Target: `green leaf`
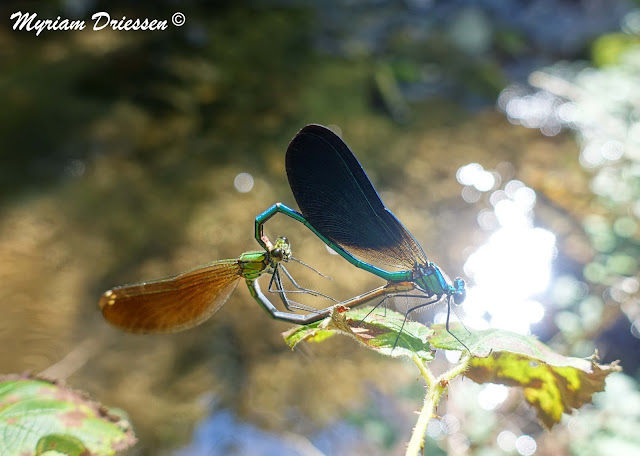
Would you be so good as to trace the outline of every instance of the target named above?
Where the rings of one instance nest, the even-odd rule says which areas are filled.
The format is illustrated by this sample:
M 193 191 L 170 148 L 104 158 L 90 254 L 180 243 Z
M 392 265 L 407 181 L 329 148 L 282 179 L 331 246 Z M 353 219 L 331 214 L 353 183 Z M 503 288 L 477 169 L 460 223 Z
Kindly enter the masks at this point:
M 91 401 L 85 394 L 72 390 L 54 382 L 28 376 L 0 376 L 0 455 L 8 456 L 63 454 L 70 456 L 101 455 L 113 455 L 116 451 L 126 449 L 135 443 L 135 438 L 128 422 L 111 414 L 101 405 Z
M 390 310 L 385 310 L 378 312 L 372 312 L 370 307 L 359 308 L 346 311 L 336 305 L 330 317 L 309 325 L 295 327 L 283 334 L 285 340 L 292 349 L 301 341 L 320 342 L 335 334 L 340 334 L 350 336 L 368 348 L 387 356 L 398 357 L 402 356 L 411 357 L 416 355 L 426 361 L 433 360 L 433 354 L 427 339 L 431 332 L 429 328 L 420 323 L 406 320 L 404 315 Z
M 475 357 L 485 358 L 490 355 L 495 348 L 491 344 L 491 339 L 486 338 L 483 331 L 469 331 L 461 323 L 450 323 L 450 329 L 451 333 L 447 331 L 445 325 L 440 324 L 431 326 L 432 331 L 428 341 L 432 347 L 447 350 L 468 351 Z
M 563 413 L 569 413 L 587 403 L 591 403 L 593 394 L 604 390 L 606 376 L 622 369 L 615 363 L 604 365 L 597 364 L 597 354 L 588 359 L 567 357 L 553 351 L 533 337 L 496 329 L 481 331 L 475 331 L 461 339 L 473 351 L 491 350 L 491 355 L 485 358 L 472 358 L 465 375 L 478 383 L 498 383 L 510 386 L 523 386 L 525 399 L 533 406 L 540 421 L 548 429 L 560 420 Z M 460 343 L 451 336 L 443 325 L 432 325 L 433 335 L 428 339 L 431 345 L 438 348 L 463 350 Z M 460 336 L 464 330 L 460 324 L 452 324 L 451 328 Z
M 69 456 L 90 456 L 89 452 L 81 440 L 69 435 L 51 434 L 40 438 L 36 446 L 36 456 L 51 454 L 51 452 L 55 452 Z

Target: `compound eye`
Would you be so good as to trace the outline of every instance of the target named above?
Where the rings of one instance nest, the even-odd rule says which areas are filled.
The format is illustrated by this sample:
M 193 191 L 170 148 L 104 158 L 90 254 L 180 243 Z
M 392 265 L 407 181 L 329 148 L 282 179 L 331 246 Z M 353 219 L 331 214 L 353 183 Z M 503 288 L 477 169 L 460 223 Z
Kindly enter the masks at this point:
M 454 282 L 455 293 L 454 294 L 454 301 L 456 304 L 460 304 L 465 301 L 466 295 L 465 284 L 463 280 L 460 278 L 456 278 Z
M 283 236 L 279 238 L 286 244 L 289 244 L 288 238 Z
M 284 257 L 284 255 L 282 249 L 278 248 L 274 249 L 273 249 L 270 254 L 271 258 L 277 261 L 282 261 Z

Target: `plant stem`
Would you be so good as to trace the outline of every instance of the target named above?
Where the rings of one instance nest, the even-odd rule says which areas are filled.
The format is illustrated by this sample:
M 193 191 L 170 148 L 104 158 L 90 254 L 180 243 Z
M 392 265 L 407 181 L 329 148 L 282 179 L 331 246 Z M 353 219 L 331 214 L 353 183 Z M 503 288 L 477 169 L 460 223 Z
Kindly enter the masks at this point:
M 454 378 L 463 373 L 467 369 L 471 356 L 466 352 L 460 359 L 456 365 L 452 368 L 436 378 L 421 358 L 416 355 L 412 356 L 412 359 L 419 369 L 427 385 L 427 390 L 422 408 L 419 414 L 419 417 L 407 447 L 406 456 L 419 456 L 424 446 L 424 439 L 429 421 L 435 415 L 435 411 L 441 397 L 446 390 L 449 384 Z

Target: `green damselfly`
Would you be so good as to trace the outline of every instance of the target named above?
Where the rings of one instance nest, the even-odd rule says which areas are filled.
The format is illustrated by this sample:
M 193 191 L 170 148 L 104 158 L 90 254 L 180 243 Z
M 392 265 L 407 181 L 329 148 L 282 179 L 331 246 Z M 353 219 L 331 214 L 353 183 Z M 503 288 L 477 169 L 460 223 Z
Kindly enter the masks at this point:
M 152 333 L 175 332 L 193 327 L 212 317 L 228 299 L 240 280 L 244 278 L 251 295 L 272 318 L 291 323 L 305 325 L 327 317 L 330 313 L 331 307 L 319 310 L 300 305 L 288 299 L 286 293 L 300 292 L 331 299 L 324 295 L 298 286 L 282 264 L 293 259 L 289 241 L 281 236 L 274 243 L 266 242 L 264 251 L 245 252 L 239 258 L 214 261 L 174 276 L 112 288 L 103 294 L 99 302 L 104 318 L 115 327 L 130 332 Z M 269 289 L 279 295 L 288 312 L 278 310 L 261 291 L 258 279 L 265 274 L 271 274 Z M 292 291 L 284 291 L 280 271 L 287 275 L 297 289 Z M 292 309 L 310 311 L 306 315 L 294 313 Z

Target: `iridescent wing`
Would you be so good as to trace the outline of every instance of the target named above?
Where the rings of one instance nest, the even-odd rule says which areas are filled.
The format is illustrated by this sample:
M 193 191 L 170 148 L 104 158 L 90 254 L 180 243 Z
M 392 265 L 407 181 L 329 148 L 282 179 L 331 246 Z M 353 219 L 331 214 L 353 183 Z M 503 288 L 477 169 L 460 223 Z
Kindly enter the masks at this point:
M 365 261 L 378 262 L 391 266 L 411 270 L 416 263 L 426 265 L 427 259 L 422 249 L 410 233 L 383 203 L 360 164 L 346 144 L 330 130 L 320 125 L 308 125 L 301 130 L 290 143 L 286 156 L 286 169 L 291 189 L 302 213 L 316 230 L 332 241 Z
M 174 276 L 152 281 L 116 287 L 104 293 L 99 302 L 104 318 L 112 325 L 126 331 L 142 333 L 153 333 L 176 332 L 196 326 L 211 317 L 228 299 L 241 277 L 241 267 L 236 259 L 217 261 Z

